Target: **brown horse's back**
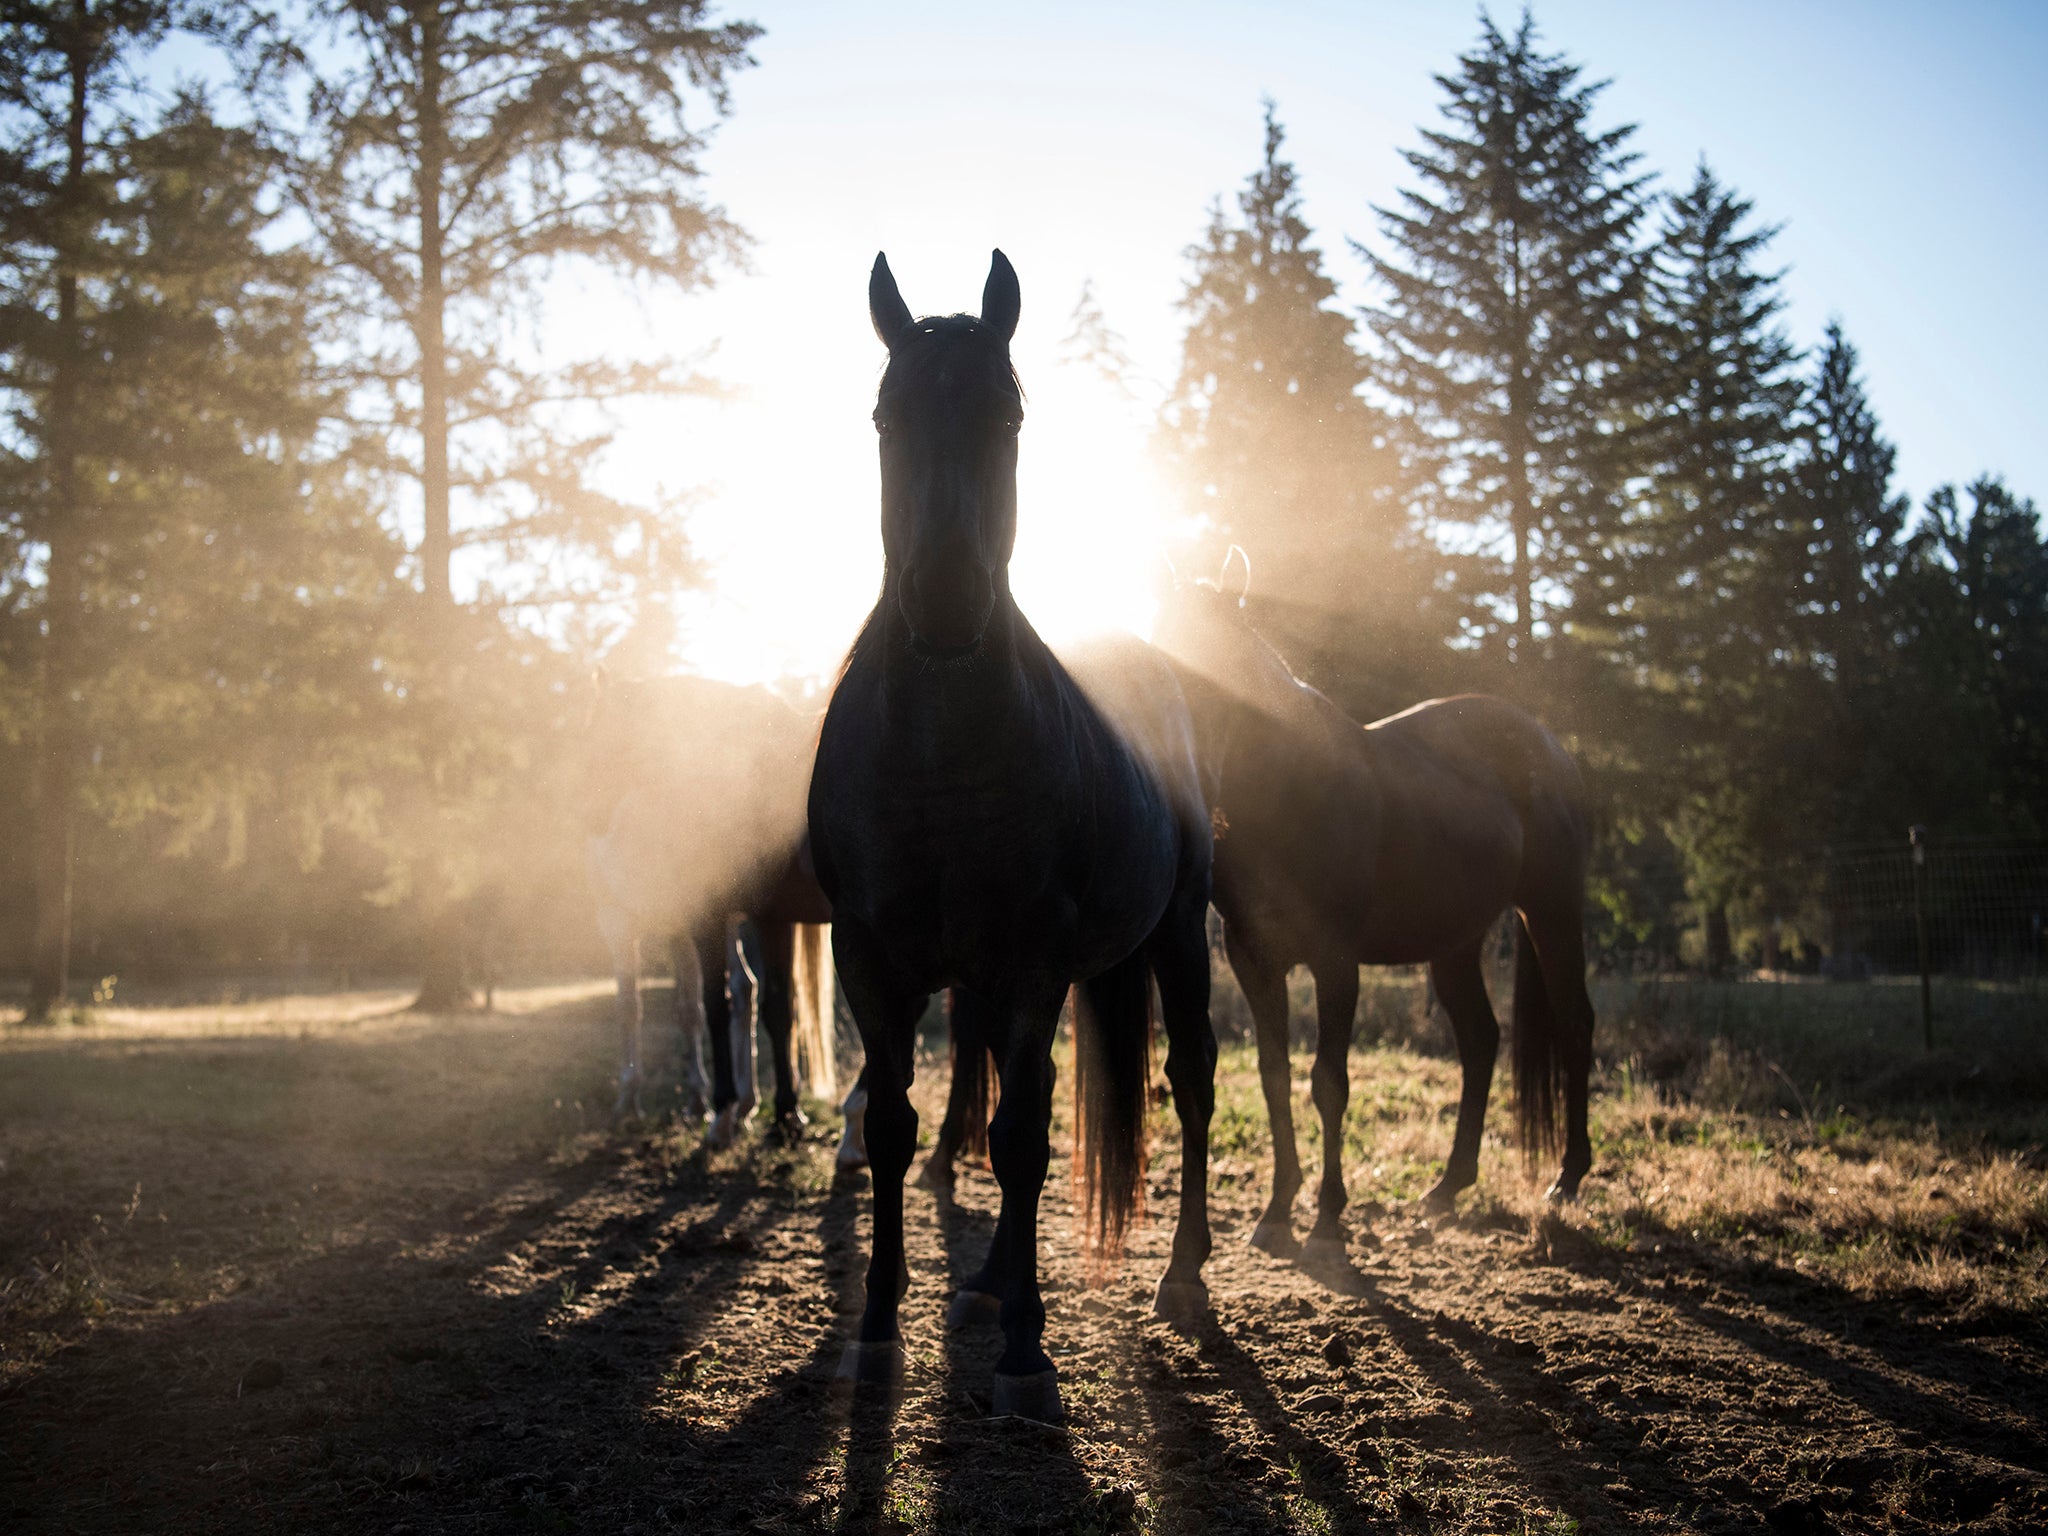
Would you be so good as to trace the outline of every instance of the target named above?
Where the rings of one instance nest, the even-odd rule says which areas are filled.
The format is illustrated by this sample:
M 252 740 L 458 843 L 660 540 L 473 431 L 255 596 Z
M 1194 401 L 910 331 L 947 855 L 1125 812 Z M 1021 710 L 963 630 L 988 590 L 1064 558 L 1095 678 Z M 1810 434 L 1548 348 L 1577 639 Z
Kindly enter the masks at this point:
M 1367 963 L 1417 962 L 1445 952 L 1447 937 L 1475 938 L 1508 906 L 1527 907 L 1579 889 L 1588 839 L 1585 794 L 1577 769 L 1556 738 L 1532 715 L 1505 700 L 1485 695 L 1461 695 L 1419 704 L 1363 728 L 1362 737 L 1380 800 L 1373 903 L 1361 937 Z

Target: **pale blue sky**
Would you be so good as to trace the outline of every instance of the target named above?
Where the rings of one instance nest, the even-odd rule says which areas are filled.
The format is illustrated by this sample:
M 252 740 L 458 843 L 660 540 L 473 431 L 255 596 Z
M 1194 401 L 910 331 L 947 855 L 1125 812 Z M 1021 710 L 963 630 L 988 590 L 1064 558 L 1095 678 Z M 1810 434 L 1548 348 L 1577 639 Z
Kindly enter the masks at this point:
M 1232 194 L 1258 160 L 1262 95 L 1276 99 L 1313 223 L 1349 306 L 1368 294 L 1344 237 L 1377 240 L 1371 206 L 1392 201 L 1420 124 L 1436 120 L 1440 72 L 1476 37 L 1478 7 L 1456 4 L 1039 3 L 995 9 L 913 0 L 863 5 L 795 0 L 734 9 L 768 28 L 708 162 L 715 194 L 758 241 L 754 272 L 632 322 L 644 343 L 677 347 L 717 338 L 717 370 L 743 392 L 736 405 L 629 423 L 618 457 L 626 474 L 713 487 L 696 531 L 722 582 L 698 616 L 697 662 L 726 672 L 827 669 L 873 595 L 875 470 L 866 416 L 880 358 L 863 307 L 868 262 L 885 247 L 914 311 L 973 308 L 993 244 L 1015 260 L 1026 296 L 1016 355 L 1035 408 L 1027 435 L 1018 589 L 1027 606 L 1143 622 L 1115 605 L 1136 580 L 1083 590 L 1082 575 L 1144 563 L 1170 513 L 1137 485 L 1146 414 L 1123 410 L 1054 361 L 1082 280 L 1093 279 L 1108 316 L 1154 379 L 1170 379 L 1177 360 L 1185 257 L 1214 197 Z M 1552 0 L 1535 11 L 1547 44 L 1610 81 L 1602 121 L 1638 123 L 1637 147 L 1668 184 L 1685 182 L 1701 153 L 1776 224 L 1793 340 L 1810 347 L 1835 315 L 1862 352 L 1870 395 L 1899 452 L 1899 487 L 1914 494 L 1988 470 L 2048 499 L 2048 437 L 2039 426 L 2048 307 L 2037 271 L 2048 223 L 2047 2 L 1958 4 Z M 1120 552 L 1080 558 L 1105 538 Z

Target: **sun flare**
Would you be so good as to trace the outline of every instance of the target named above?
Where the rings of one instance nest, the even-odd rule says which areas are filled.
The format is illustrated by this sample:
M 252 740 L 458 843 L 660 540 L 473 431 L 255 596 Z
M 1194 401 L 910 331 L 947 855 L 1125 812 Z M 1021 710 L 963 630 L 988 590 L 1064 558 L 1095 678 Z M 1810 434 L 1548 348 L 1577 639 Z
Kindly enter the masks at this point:
M 719 410 L 708 447 L 718 469 L 715 491 L 691 519 L 692 542 L 711 579 L 705 589 L 682 598 L 682 662 L 688 669 L 734 682 L 829 679 L 875 600 L 881 577 L 875 449 L 863 394 L 812 389 L 743 399 Z M 1030 398 L 1019 472 L 1019 533 L 1010 575 L 1019 606 L 1040 634 L 1057 645 L 1110 629 L 1149 635 L 1164 558 L 1187 528 L 1149 452 L 1146 413 L 1092 373 L 1047 360 L 1027 382 Z

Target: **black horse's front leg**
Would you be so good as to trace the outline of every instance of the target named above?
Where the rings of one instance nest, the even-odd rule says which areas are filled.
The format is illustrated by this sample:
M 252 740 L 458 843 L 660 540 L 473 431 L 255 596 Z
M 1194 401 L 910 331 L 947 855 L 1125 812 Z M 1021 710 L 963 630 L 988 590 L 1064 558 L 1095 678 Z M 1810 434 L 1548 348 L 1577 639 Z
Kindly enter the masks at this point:
M 905 1249 L 903 1184 L 915 1152 L 918 1117 L 907 1096 L 914 1076 L 915 1024 L 927 997 L 894 973 L 880 947 L 853 922 L 844 920 L 833 926 L 834 959 L 864 1046 L 868 1100 L 864 1130 L 872 1179 L 872 1248 L 866 1280 L 866 1298 L 857 1340 L 846 1348 L 839 1371 L 841 1379 L 884 1380 L 899 1374 L 903 1360 L 897 1309 L 909 1282 Z
M 1037 1278 L 1037 1210 L 1050 1158 L 1049 1135 L 1054 1074 L 1051 1049 L 1064 987 L 1046 986 L 1040 995 L 992 1007 L 988 1016 L 992 1044 L 1000 1064 L 1000 1103 L 988 1130 L 991 1162 L 1002 1193 L 1002 1211 L 989 1265 L 1000 1266 L 1003 1349 L 996 1362 L 993 1412 L 1057 1423 L 1063 1416 L 1054 1366 L 1042 1343 L 1046 1315 Z

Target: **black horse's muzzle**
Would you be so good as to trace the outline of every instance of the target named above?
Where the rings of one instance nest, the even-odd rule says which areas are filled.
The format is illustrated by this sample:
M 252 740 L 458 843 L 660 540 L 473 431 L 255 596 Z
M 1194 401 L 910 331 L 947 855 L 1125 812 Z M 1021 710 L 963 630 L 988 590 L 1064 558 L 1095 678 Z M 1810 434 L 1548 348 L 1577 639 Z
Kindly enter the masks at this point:
M 940 656 L 962 655 L 977 646 L 991 618 L 995 597 L 993 577 L 988 568 L 965 549 L 956 547 L 916 562 L 906 570 L 898 598 L 902 614 L 920 648 Z

